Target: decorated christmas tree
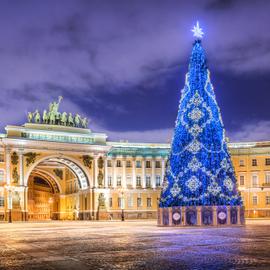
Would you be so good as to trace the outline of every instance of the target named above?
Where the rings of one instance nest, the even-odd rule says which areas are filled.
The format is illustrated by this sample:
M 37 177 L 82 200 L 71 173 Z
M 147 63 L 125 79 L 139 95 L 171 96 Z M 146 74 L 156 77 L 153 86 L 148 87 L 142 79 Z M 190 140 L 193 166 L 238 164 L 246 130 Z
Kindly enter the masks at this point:
M 193 30 L 196 39 L 193 45 L 188 72 L 186 76 L 185 85 L 182 91 L 177 118 L 176 120 L 174 134 L 171 145 L 171 150 L 168 159 L 160 202 L 160 208 L 179 206 L 242 206 L 241 197 L 237 190 L 235 174 L 228 149 L 221 115 L 210 79 L 210 73 L 208 68 L 204 49 L 202 47 L 201 40 L 203 33 L 198 23 Z

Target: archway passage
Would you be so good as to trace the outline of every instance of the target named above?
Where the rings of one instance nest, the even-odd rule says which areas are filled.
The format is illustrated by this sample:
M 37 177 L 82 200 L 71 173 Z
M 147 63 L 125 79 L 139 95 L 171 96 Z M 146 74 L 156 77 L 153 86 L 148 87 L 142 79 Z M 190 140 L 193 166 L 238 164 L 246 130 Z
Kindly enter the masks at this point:
M 57 210 L 58 199 L 57 198 L 57 194 L 55 190 L 49 180 L 35 173 L 33 173 L 30 178 L 28 183 L 28 220 L 47 220 L 52 219 L 52 215 L 55 210 Z
M 50 158 L 43 160 L 34 167 L 31 172 L 28 179 L 28 220 L 47 220 L 52 219 L 56 220 L 63 219 L 78 219 L 80 204 L 79 191 L 82 185 L 88 185 L 88 181 L 84 173 L 79 166 L 68 160 L 57 158 Z

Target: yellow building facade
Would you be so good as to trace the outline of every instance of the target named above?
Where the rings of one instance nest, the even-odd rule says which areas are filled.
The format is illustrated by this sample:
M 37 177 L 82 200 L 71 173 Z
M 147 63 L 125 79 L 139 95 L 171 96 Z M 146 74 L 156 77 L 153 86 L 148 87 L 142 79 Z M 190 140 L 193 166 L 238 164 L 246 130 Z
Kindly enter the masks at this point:
M 48 124 L 27 123 L 22 126 L 6 126 L 6 133 L 0 136 L 0 220 L 5 221 L 11 220 L 18 221 L 55 219 L 56 220 L 95 220 L 100 219 L 113 220 L 122 218 L 129 219 L 146 219 L 157 218 L 157 205 L 165 170 L 166 159 L 169 152 L 169 144 L 159 144 L 116 142 L 108 141 L 106 134 L 93 132 L 89 129 Z M 230 143 L 229 147 L 236 173 L 239 189 L 243 197 L 247 217 L 270 217 L 270 142 L 260 142 L 258 143 Z

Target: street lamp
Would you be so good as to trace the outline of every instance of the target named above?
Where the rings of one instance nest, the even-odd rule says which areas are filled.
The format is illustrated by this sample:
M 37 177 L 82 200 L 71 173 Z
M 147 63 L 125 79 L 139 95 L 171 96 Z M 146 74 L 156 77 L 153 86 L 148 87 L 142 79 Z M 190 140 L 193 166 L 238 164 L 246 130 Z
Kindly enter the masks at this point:
M 123 187 L 120 191 L 121 195 L 121 221 L 125 221 L 124 210 L 124 204 L 125 206 L 124 197 L 124 191 Z

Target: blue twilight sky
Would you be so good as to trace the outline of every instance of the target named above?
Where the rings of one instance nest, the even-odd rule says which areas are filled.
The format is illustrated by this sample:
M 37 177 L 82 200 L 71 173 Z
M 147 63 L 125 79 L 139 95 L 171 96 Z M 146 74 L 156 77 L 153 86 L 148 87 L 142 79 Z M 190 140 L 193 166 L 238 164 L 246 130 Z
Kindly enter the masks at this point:
M 181 1 L 138 0 L 134 1 L 118 0 L 89 1 L 83 0 L 23 0 L 0 0 L 0 120 L 2 132 L 6 124 L 24 124 L 27 111 L 42 110 L 46 108 L 49 102 L 61 95 L 65 97 L 59 109 L 78 113 L 91 119 L 90 128 L 97 132 L 106 132 L 111 140 L 127 139 L 131 141 L 148 142 L 170 142 L 171 133 L 176 118 L 180 92 L 184 85 L 184 75 L 187 71 L 193 40 L 191 29 L 198 19 L 205 33 L 203 45 L 206 51 L 212 81 L 228 135 L 232 141 L 270 140 L 270 32 L 268 28 L 270 24 L 270 1 L 211 0 Z

